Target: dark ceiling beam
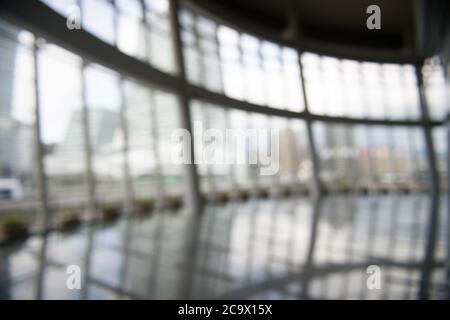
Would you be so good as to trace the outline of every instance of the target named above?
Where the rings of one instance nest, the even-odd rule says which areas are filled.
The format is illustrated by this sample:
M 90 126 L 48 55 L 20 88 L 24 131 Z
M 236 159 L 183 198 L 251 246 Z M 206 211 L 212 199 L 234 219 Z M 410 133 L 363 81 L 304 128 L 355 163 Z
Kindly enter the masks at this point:
M 271 116 L 288 118 L 291 119 L 304 119 L 308 118 L 312 121 L 335 123 L 339 124 L 356 125 L 387 126 L 420 126 L 424 124 L 421 120 L 406 120 L 384 119 L 378 119 L 358 118 L 338 116 L 332 116 L 309 114 L 305 114 L 304 112 L 300 112 L 274 108 L 260 105 L 228 97 L 222 94 L 210 91 L 200 87 L 192 85 L 188 85 L 187 89 L 191 98 L 216 105 L 220 107 L 230 107 L 234 109 L 246 112 L 261 113 Z M 439 126 L 443 124 L 443 121 L 429 121 L 428 124 L 432 126 Z
M 305 51 L 331 56 L 342 59 L 349 59 L 382 63 L 415 64 L 423 61 L 423 57 L 414 54 L 410 47 L 404 43 L 405 39 L 404 35 L 395 33 L 389 34 L 384 38 L 378 35 L 361 37 L 357 37 L 357 34 L 351 33 L 344 34 L 342 31 L 334 30 L 319 30 L 306 26 L 302 26 L 303 34 L 303 39 L 299 49 Z M 289 39 L 284 36 L 286 29 L 280 30 L 270 26 L 270 24 L 257 21 L 266 21 L 271 18 L 267 16 L 256 20 L 252 20 L 245 16 L 228 8 L 226 4 L 220 5 L 216 1 L 208 0 L 181 0 L 187 7 L 191 7 L 212 18 L 241 32 L 245 32 L 261 38 L 269 40 L 284 46 L 293 47 L 298 47 Z M 275 25 L 283 25 L 287 26 L 287 23 L 278 23 Z M 284 1 L 280 1 L 280 5 L 285 5 Z M 395 47 L 395 43 L 401 44 Z

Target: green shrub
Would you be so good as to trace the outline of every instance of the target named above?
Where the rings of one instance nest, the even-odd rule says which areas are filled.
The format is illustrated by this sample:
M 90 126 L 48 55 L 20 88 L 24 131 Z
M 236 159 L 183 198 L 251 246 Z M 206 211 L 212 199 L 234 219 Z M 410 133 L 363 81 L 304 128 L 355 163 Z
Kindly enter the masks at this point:
M 25 219 L 18 217 L 8 217 L 1 222 L 1 232 L 3 236 L 6 240 L 13 240 L 22 238 L 26 237 L 29 233 L 29 223 Z
M 176 210 L 182 207 L 182 201 L 181 197 L 172 196 L 165 199 L 165 206 L 170 210 Z
M 63 213 L 59 219 L 59 221 L 58 225 L 60 229 L 65 230 L 73 229 L 77 227 L 81 224 L 81 220 L 79 215 L 75 212 L 71 211 L 66 211 L 68 212 Z
M 111 205 L 107 206 L 102 209 L 102 219 L 105 223 L 106 222 L 112 221 L 116 219 L 120 216 L 120 210 L 119 206 L 115 205 Z
M 138 214 L 142 215 L 150 213 L 150 211 L 152 211 L 154 207 L 154 205 L 153 201 L 149 200 L 141 200 L 137 202 L 136 207 Z

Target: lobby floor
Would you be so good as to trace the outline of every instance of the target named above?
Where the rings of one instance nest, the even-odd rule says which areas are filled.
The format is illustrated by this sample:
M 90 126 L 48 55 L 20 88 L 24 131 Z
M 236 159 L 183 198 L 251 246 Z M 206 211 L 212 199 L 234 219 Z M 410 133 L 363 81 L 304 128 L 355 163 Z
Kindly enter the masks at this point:
M 0 247 L 0 299 L 34 299 L 40 289 L 43 299 L 172 299 L 182 297 L 216 299 L 224 298 L 249 299 L 416 299 L 419 290 L 427 233 L 429 199 L 423 194 L 346 195 L 325 195 L 315 205 L 308 197 L 293 197 L 258 199 L 220 204 L 208 204 L 197 228 L 189 226 L 188 214 L 182 210 L 154 212 L 140 217 L 123 218 L 109 224 L 84 226 L 69 232 L 52 232 L 45 236 L 33 236 L 23 242 Z M 438 240 L 435 249 L 435 263 L 431 271 L 430 296 L 437 299 L 446 297 L 444 262 L 446 257 L 446 198 L 441 198 Z M 66 269 L 70 265 L 80 266 L 82 280 L 80 290 L 68 290 Z M 375 265 L 380 271 L 380 289 L 368 289 L 369 265 Z M 314 212 L 318 213 L 317 224 L 313 218 Z M 41 247 L 45 240 L 46 244 L 45 255 Z

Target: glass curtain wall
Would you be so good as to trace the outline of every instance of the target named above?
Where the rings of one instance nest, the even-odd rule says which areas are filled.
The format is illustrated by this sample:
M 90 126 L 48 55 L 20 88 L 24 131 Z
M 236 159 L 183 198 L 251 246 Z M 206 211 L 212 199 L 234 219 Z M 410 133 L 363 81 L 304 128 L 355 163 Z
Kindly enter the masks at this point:
M 193 297 L 239 295 L 241 289 L 267 279 L 288 277 L 308 266 L 307 253 L 314 250 L 314 267 L 325 269 L 331 265 L 357 265 L 367 261 L 411 262 L 414 270 L 405 278 L 403 264 L 386 266 L 391 290 L 383 296 L 370 295 L 358 285 L 345 286 L 345 279 L 362 279 L 361 270 L 336 274 L 331 271 L 309 281 L 309 296 L 320 298 L 413 298 L 418 291 L 428 232 L 430 200 L 426 193 L 433 187 L 425 131 L 431 130 L 442 194 L 447 190 L 447 151 L 444 122 L 449 106 L 448 83 L 437 58 L 428 59 L 420 71 L 413 65 L 357 61 L 299 51 L 237 29 L 184 5 L 179 11 L 180 31 L 171 28 L 169 0 L 42 0 L 49 7 L 67 18 L 79 7 L 82 30 L 129 57 L 147 71 L 163 72 L 175 85 L 139 78 L 75 53 L 8 22 L 0 20 L 0 134 L 0 220 L 13 216 L 28 220 L 33 230 L 64 226 L 75 217 L 109 219 L 126 213 L 139 214 L 156 213 L 154 218 L 133 224 L 120 221 L 120 237 L 107 227 L 93 235 L 88 227 L 65 243 L 69 251 L 87 266 L 93 280 L 87 292 L 73 298 L 173 297 L 178 294 L 179 267 L 185 243 L 180 240 L 190 222 L 185 215 L 169 215 L 184 210 L 185 196 L 196 191 L 184 188 L 188 179 L 184 165 L 173 162 L 173 132 L 182 127 L 182 114 L 190 115 L 199 189 L 207 201 L 205 217 L 198 222 L 200 244 L 191 283 Z M 58 244 L 58 236 L 49 237 L 50 249 L 41 251 L 66 266 L 70 261 Z M 446 230 L 439 226 L 436 248 L 436 262 L 445 260 Z M 423 79 L 430 119 L 423 119 L 417 71 Z M 175 64 L 177 44 L 181 49 L 187 79 L 181 78 Z M 438 272 L 433 269 L 430 285 L 436 293 L 444 271 L 440 266 Z M 285 291 L 298 298 L 304 283 L 293 281 Z M 445 197 L 439 197 L 438 215 L 445 226 Z M 43 278 L 62 277 L 61 270 L 51 265 Z M 251 295 L 255 297 L 279 297 L 281 290 Z M 320 185 L 320 204 L 311 191 L 315 184 Z M 251 199 L 240 206 L 224 200 Z M 316 232 L 318 236 L 315 249 L 307 246 Z M 51 218 L 44 226 L 37 224 L 45 213 Z M 320 210 L 320 222 L 316 230 L 311 229 Z M 41 243 L 31 241 L 30 248 L 36 251 Z M 213 131 L 222 133 L 221 139 L 209 136 Z M 180 32 L 181 44 L 175 43 L 175 33 Z M 290 194 L 297 196 L 284 202 L 279 200 Z M 53 288 L 50 282 L 45 284 L 50 297 Z M 202 277 L 204 268 L 215 276 Z M 24 286 L 12 295 L 23 296 Z M 93 242 L 102 248 L 91 252 Z M 30 272 L 36 273 L 40 266 L 34 265 Z M 167 270 L 164 276 L 157 276 L 161 269 Z M 142 267 L 151 261 L 150 271 Z M 107 263 L 111 274 L 104 273 Z

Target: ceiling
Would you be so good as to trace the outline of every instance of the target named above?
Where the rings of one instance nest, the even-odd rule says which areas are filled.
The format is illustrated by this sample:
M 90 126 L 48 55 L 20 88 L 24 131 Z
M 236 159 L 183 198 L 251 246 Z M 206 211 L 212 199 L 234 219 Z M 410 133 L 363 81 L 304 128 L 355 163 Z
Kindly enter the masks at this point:
M 431 0 L 426 1 L 420 0 L 315 0 L 190 0 L 199 7 L 243 30 L 276 39 L 283 39 L 289 43 L 292 39 L 286 36 L 289 25 L 287 17 L 289 11 L 296 13 L 301 32 L 303 49 L 326 54 L 372 60 L 384 60 L 411 59 L 420 55 L 420 29 L 426 10 L 422 10 Z M 366 21 L 369 16 L 366 12 L 367 6 L 375 4 L 381 8 L 381 30 L 369 30 L 366 26 Z

